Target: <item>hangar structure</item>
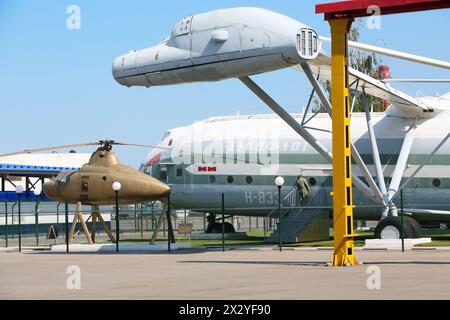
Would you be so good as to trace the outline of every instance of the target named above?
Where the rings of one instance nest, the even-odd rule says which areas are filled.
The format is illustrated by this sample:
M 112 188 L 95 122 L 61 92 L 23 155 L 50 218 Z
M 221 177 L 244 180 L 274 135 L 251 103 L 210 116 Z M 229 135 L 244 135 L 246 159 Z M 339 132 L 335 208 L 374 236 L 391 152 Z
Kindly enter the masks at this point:
M 23 185 L 25 191 L 23 197 L 24 201 L 35 201 L 34 190 L 42 190 L 42 185 L 46 179 L 49 179 L 57 175 L 59 172 L 67 170 L 78 170 L 81 166 L 89 161 L 90 154 L 86 153 L 81 153 L 69 152 L 67 153 L 50 153 L 36 154 L 26 153 L 2 157 L 0 163 L 0 176 L 1 182 L 0 201 L 17 201 L 17 195 L 14 190 L 17 185 Z M 47 200 L 43 192 L 40 196 L 40 200 Z

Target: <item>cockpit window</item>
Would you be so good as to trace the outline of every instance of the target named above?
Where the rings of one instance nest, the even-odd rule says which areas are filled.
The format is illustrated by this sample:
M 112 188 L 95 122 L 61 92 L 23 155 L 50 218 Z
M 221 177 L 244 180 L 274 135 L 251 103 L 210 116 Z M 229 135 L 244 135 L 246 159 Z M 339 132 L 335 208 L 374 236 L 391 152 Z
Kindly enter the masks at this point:
M 165 44 L 169 41 L 170 37 L 171 36 L 168 36 L 164 38 L 160 43 L 161 44 Z
M 152 167 L 151 165 L 148 165 L 144 166 L 142 171 L 145 173 L 149 175 L 152 175 Z
M 59 183 L 63 183 L 64 184 L 68 183 L 70 179 L 70 175 L 76 171 L 61 171 L 57 176 L 55 180 Z
M 159 180 L 165 182 L 167 182 L 168 175 L 167 171 L 167 167 L 164 166 L 160 166 L 160 175 Z
M 191 28 L 192 16 L 189 16 L 184 18 L 175 25 L 170 36 L 175 37 L 189 33 Z

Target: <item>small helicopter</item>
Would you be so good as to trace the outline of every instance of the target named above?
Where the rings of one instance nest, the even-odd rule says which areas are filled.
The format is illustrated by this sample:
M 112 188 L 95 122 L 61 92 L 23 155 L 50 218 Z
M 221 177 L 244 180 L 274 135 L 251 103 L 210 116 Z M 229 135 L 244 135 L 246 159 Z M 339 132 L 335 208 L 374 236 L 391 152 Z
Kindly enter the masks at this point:
M 43 185 L 43 191 L 47 197 L 57 202 L 80 203 L 87 205 L 110 205 L 115 204 L 115 193 L 111 185 L 116 181 L 120 182 L 122 187 L 120 191 L 119 204 L 130 204 L 146 202 L 163 199 L 169 195 L 171 190 L 169 186 L 152 177 L 120 163 L 116 155 L 112 150 L 112 145 L 120 145 L 144 147 L 152 147 L 154 146 L 123 143 L 112 140 L 99 140 L 99 141 L 77 144 L 59 146 L 35 149 L 29 149 L 22 151 L 0 155 L 0 157 L 33 152 L 99 145 L 97 149 L 91 156 L 90 160 L 78 170 L 66 171 L 62 171 L 57 175 L 55 179 L 48 181 Z
M 81 223 L 89 243 L 95 242 L 95 231 L 97 219 L 101 222 L 111 240 L 115 242 L 114 238 L 97 209 L 99 205 L 112 205 L 116 203 L 116 196 L 113 186 L 114 181 L 121 184 L 120 195 L 117 200 L 119 204 L 131 204 L 162 200 L 168 197 L 171 191 L 169 186 L 152 177 L 120 163 L 116 155 L 112 150 L 113 145 L 145 147 L 154 147 L 147 145 L 131 144 L 110 140 L 98 140 L 100 141 L 27 150 L 0 155 L 0 157 L 25 153 L 99 145 L 97 149 L 91 156 L 89 162 L 85 164 L 78 170 L 62 171 L 53 179 L 44 183 L 43 191 L 46 196 L 56 202 L 65 202 L 77 205 L 77 209 L 69 236 L 71 240 L 78 219 Z M 93 224 L 93 229 L 90 235 L 81 212 L 81 204 L 93 206 L 92 214 Z

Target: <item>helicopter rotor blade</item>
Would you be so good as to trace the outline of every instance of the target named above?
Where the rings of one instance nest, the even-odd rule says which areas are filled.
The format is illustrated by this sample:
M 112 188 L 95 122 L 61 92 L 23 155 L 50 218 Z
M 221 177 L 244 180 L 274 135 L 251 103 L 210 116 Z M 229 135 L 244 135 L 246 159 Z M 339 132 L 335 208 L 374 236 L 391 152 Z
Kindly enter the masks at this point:
M 88 146 L 97 145 L 101 144 L 97 141 L 95 142 L 90 142 L 78 144 L 72 144 L 66 145 L 56 146 L 41 148 L 30 149 L 26 149 L 22 151 L 0 154 L 0 157 L 12 156 L 12 155 L 32 153 L 44 151 L 55 150 L 70 148 L 74 148 Z
M 123 142 L 115 141 L 111 144 L 115 145 L 132 146 L 138 147 L 153 148 L 161 148 L 161 147 L 154 145 L 138 144 L 125 143 Z M 166 148 L 169 149 L 171 148 Z
M 118 141 L 105 139 L 106 140 L 101 140 L 90 142 L 77 144 L 73 144 L 57 146 L 43 148 L 27 149 L 22 151 L 0 154 L 0 158 L 3 157 L 21 154 L 27 154 L 44 151 L 71 148 L 75 148 L 88 146 L 103 145 L 115 145 L 130 146 L 139 147 L 152 148 L 171 151 L 181 151 L 181 150 L 169 147 L 164 147 L 155 145 L 137 144 L 126 143 Z M 228 159 L 236 161 L 242 161 L 245 163 L 251 163 L 259 165 L 264 165 L 258 161 L 255 162 L 247 160 L 243 160 L 229 157 L 222 155 L 216 155 L 210 154 L 207 156 L 213 157 L 222 158 L 223 160 Z
M 112 140 L 105 140 L 101 140 L 84 143 L 55 146 L 47 147 L 43 148 L 25 149 L 25 150 L 8 153 L 0 154 L 0 158 L 1 157 L 11 156 L 21 154 L 27 154 L 39 152 L 52 150 L 56 150 L 70 148 L 76 148 L 88 146 L 102 145 L 106 144 L 115 145 L 134 146 L 139 147 L 154 148 L 158 147 L 153 145 L 135 144 L 130 144 Z
M 113 141 L 115 142 L 111 144 L 129 146 L 144 147 L 172 151 L 182 151 L 182 150 L 170 147 L 165 147 L 154 145 L 134 144 L 125 143 L 116 141 Z M 254 161 L 238 159 L 234 157 L 229 157 L 222 155 L 207 154 L 210 157 L 220 158 L 224 160 L 227 159 L 235 161 L 243 161 L 244 163 L 248 163 L 260 165 L 264 165 L 264 164 L 258 161 L 254 162 Z

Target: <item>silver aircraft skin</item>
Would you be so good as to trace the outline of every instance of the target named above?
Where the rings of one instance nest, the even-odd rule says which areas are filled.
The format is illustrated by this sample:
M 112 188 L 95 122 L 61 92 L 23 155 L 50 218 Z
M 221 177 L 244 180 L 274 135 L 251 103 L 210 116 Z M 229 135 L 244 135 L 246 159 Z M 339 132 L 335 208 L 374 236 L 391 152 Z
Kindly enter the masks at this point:
M 141 165 L 141 170 L 169 184 L 173 191 L 171 197 L 172 207 L 209 212 L 220 212 L 221 192 L 225 194 L 227 214 L 266 216 L 277 204 L 277 189 L 274 182 L 276 176 L 281 175 L 286 180 L 281 192 L 284 198 L 294 187 L 298 173 L 303 172 L 311 187 L 311 199 L 319 190 L 324 190 L 326 195 L 321 205 L 328 206 L 331 215 L 332 167 L 323 158 L 280 119 L 273 115 L 245 115 L 212 118 L 186 126 L 168 130 L 163 139 L 147 156 Z M 446 142 L 432 157 L 430 161 L 402 188 L 405 208 L 417 221 L 450 221 L 450 143 Z M 381 112 L 372 114 L 377 137 L 386 184 L 392 176 L 405 133 L 404 129 L 414 120 L 400 118 Z M 419 120 L 416 135 L 402 180 L 402 184 L 414 173 L 449 132 L 450 111 L 437 118 Z M 352 113 L 352 140 L 368 164 L 369 171 L 376 176 L 373 163 L 364 113 Z M 379 220 L 384 207 L 353 187 L 354 212 L 356 219 Z M 318 114 L 308 124 L 318 129 L 326 130 L 331 127 L 331 119 L 325 114 Z M 319 130 L 316 137 L 326 146 L 331 146 L 331 133 Z M 278 134 L 258 144 L 262 137 L 262 130 L 268 129 Z M 450 107 L 450 93 L 440 99 Z M 361 176 L 361 172 L 354 165 L 352 174 Z M 400 195 L 396 194 L 394 201 L 400 208 Z M 303 115 L 297 114 L 294 119 L 301 121 Z M 272 148 L 267 148 L 267 142 L 273 144 Z
M 260 8 L 234 8 L 193 15 L 185 18 L 175 25 L 170 36 L 160 43 L 152 47 L 140 50 L 133 50 L 115 59 L 112 69 L 113 75 L 117 82 L 126 86 L 153 86 L 202 81 L 215 81 L 252 74 L 261 73 L 292 66 L 316 57 L 320 51 L 320 40 L 314 30 L 295 20 L 280 14 Z M 307 40 L 312 46 L 306 46 Z M 305 45 L 300 49 L 301 42 Z
M 169 183 L 173 187 L 172 200 L 174 208 L 189 208 L 211 212 L 220 207 L 220 193 L 225 192 L 228 213 L 247 215 L 266 215 L 276 204 L 274 178 L 278 175 L 285 177 L 284 195 L 291 190 L 297 175 L 303 171 L 313 186 L 313 194 L 321 190 L 328 195 L 321 200 L 325 206 L 331 206 L 331 131 L 331 105 L 316 79 L 317 75 L 324 80 L 331 80 L 331 59 L 321 49 L 321 41 L 327 39 L 320 36 L 311 28 L 289 17 L 266 9 L 245 7 L 218 10 L 186 17 L 176 24 L 169 37 L 157 45 L 141 50 L 133 50 L 115 59 L 112 68 L 113 77 L 120 85 L 148 87 L 202 81 L 217 81 L 230 78 L 238 78 L 279 116 L 246 116 L 233 119 L 211 119 L 189 126 L 168 131 L 160 145 L 151 152 L 141 166 L 141 170 Z M 353 165 L 353 197 L 356 217 L 379 220 L 389 215 L 397 216 L 401 188 L 405 191 L 407 210 L 418 220 L 446 221 L 450 218 L 449 189 L 450 146 L 448 142 L 450 133 L 450 96 L 415 98 L 349 67 L 349 88 L 356 90 L 364 97 L 368 94 L 391 102 L 385 112 L 377 114 L 368 112 L 361 114 L 351 113 L 352 158 L 357 165 Z M 305 73 L 315 90 L 326 113 L 314 116 L 306 128 L 300 115 L 290 115 L 250 79 L 251 75 L 291 67 Z M 257 131 L 273 127 L 269 152 L 250 145 L 234 152 L 231 158 L 221 153 L 218 143 L 224 148 L 229 148 L 229 136 L 198 135 L 194 132 L 213 132 L 221 127 L 224 131 L 241 132 L 243 128 L 252 128 L 252 132 L 244 133 L 234 139 L 235 143 L 248 139 L 258 140 Z M 450 63 L 395 51 L 395 57 L 450 70 Z M 375 52 L 392 56 L 393 51 L 372 46 L 363 46 Z M 278 154 L 278 158 L 267 168 L 267 154 Z M 362 44 L 348 42 L 349 46 L 360 50 Z

